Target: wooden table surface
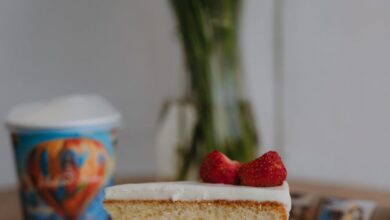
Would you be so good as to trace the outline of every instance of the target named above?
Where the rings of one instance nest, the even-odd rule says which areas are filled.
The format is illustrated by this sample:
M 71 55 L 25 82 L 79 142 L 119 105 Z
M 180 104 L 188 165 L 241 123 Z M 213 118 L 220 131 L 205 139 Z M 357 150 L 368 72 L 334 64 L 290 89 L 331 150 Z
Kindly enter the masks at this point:
M 290 191 L 293 192 L 313 193 L 314 194 L 328 196 L 333 196 L 345 198 L 365 199 L 369 200 L 376 201 L 379 206 L 387 208 L 390 208 L 390 192 L 386 192 L 378 191 L 347 186 L 339 186 L 328 184 L 318 183 L 306 181 L 298 180 L 289 180 L 290 187 Z M 11 188 L 0 191 L 0 219 L 11 220 L 21 220 L 22 218 L 20 208 L 19 200 L 17 192 L 15 188 Z M 141 178 L 136 180 L 120 181 L 118 182 L 138 182 L 149 181 L 150 179 Z

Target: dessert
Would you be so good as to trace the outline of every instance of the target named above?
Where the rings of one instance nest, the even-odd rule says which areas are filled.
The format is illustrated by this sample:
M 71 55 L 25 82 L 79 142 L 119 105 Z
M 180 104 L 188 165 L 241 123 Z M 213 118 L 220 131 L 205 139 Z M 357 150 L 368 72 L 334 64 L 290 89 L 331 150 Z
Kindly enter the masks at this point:
M 104 204 L 113 219 L 253 219 L 282 220 L 287 219 L 291 206 L 289 191 L 287 181 L 281 186 L 266 188 L 262 188 L 243 186 L 237 186 L 221 184 L 214 184 L 191 182 L 159 182 L 161 183 L 127 184 L 106 188 L 106 196 Z
M 232 161 L 221 153 L 212 151 L 205 159 L 200 168 L 200 176 L 204 182 L 167 182 L 132 184 L 125 184 L 106 188 L 104 206 L 113 219 L 185 219 L 248 219 L 271 220 L 284 220 L 288 219 L 291 203 L 288 183 L 284 180 L 287 174 L 279 156 L 274 152 L 270 152 L 252 162 L 238 166 L 236 161 Z M 225 181 L 237 184 L 241 182 L 240 185 L 225 184 Z M 268 176 L 257 176 L 259 172 Z M 248 182 L 251 185 L 241 185 Z M 252 186 L 261 185 L 262 187 Z

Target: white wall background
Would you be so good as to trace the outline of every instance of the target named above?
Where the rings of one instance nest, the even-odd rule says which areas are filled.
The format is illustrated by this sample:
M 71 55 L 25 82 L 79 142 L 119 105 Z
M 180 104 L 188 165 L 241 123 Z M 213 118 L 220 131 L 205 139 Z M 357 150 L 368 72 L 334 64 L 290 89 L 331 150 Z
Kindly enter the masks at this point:
M 353 184 L 386 189 L 390 190 L 389 158 L 390 106 L 389 42 L 390 3 L 384 0 L 375 2 L 362 0 L 300 1 L 247 0 L 244 11 L 243 32 L 244 66 L 247 74 L 248 94 L 252 99 L 265 150 L 276 144 L 283 144 L 283 153 L 291 177 L 300 177 L 322 181 Z M 0 117 L 4 118 L 12 106 L 28 101 L 45 99 L 62 95 L 80 93 L 100 93 L 122 111 L 126 125 L 121 134 L 118 166 L 120 175 L 135 175 L 148 176 L 154 173 L 154 142 L 156 123 L 160 106 L 166 98 L 180 96 L 182 76 L 181 53 L 175 34 L 174 23 L 166 1 L 144 0 L 32 0 L 1 0 L 0 8 Z M 0 132 L 0 186 L 9 186 L 15 183 L 13 158 L 6 130 L 2 128 Z M 275 16 L 281 16 L 283 25 L 280 29 L 273 27 Z M 280 14 L 275 14 L 274 2 L 283 3 Z M 275 54 L 274 47 L 281 36 L 282 50 Z M 274 57 L 283 58 L 275 63 Z M 284 35 L 274 36 L 275 31 Z
M 390 40 L 390 2 L 385 0 L 372 1 L 356 0 L 299 1 L 285 1 L 284 10 L 284 85 L 285 153 L 289 170 L 292 176 L 335 182 L 376 187 L 390 190 L 390 141 L 389 137 L 390 127 Z
M 124 120 L 127 126 L 121 132 L 118 164 L 119 174 L 129 176 L 135 175 L 144 176 L 153 175 L 155 169 L 154 152 L 155 125 L 161 104 L 166 98 L 180 96 L 183 69 L 179 45 L 176 38 L 174 24 L 167 1 L 143 0 L 32 0 L 1 0 L 0 6 L 0 117 L 4 119 L 12 106 L 25 102 L 51 98 L 56 96 L 79 93 L 100 93 L 123 112 Z M 243 46 L 245 50 L 245 66 L 248 73 L 249 93 L 256 101 L 254 105 L 259 114 L 258 121 L 262 126 L 264 142 L 267 146 L 272 146 L 273 136 L 273 117 L 261 117 L 261 115 L 272 115 L 273 101 L 272 97 L 273 87 L 272 83 L 268 83 L 272 78 L 272 44 L 267 43 L 272 40 L 272 0 L 262 1 L 250 0 L 245 7 Z M 0 128 L 0 186 L 10 186 L 16 182 L 14 171 L 13 157 L 6 129 Z

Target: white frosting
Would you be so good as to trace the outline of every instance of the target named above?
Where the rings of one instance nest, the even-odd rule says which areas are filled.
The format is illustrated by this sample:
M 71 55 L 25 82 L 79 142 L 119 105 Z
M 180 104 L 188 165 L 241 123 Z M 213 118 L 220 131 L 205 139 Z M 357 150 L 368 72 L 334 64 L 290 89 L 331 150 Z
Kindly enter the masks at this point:
M 118 185 L 106 188 L 105 193 L 105 200 L 162 200 L 185 201 L 216 200 L 245 200 L 265 202 L 265 201 L 282 203 L 288 213 L 291 208 L 291 198 L 289 192 L 289 184 L 285 181 L 282 186 L 272 187 L 254 187 L 204 183 L 192 182 L 166 182 Z
M 7 123 L 10 128 L 28 128 L 26 129 L 35 128 L 67 128 L 77 126 L 88 126 L 112 124 L 118 125 L 121 117 L 120 113 L 113 108 L 111 104 L 101 97 L 96 95 L 75 95 L 73 96 L 67 96 L 58 98 L 44 102 L 28 103 L 15 107 L 7 117 Z

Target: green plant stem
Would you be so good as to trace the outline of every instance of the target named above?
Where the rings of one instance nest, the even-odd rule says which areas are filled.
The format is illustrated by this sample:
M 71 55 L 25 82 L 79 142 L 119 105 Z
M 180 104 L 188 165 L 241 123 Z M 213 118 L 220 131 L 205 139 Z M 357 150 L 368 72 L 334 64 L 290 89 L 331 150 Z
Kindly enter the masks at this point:
M 257 137 L 249 104 L 243 99 L 241 82 L 242 78 L 242 72 L 240 66 L 238 43 L 239 18 L 242 0 L 170 0 L 174 12 L 177 20 L 177 24 L 184 51 L 189 83 L 187 94 L 187 99 L 193 101 L 198 111 L 199 118 L 198 125 L 199 130 L 191 146 L 185 154 L 182 168 L 179 175 L 180 180 L 185 178 L 186 169 L 190 167 L 190 162 L 198 163 L 210 150 L 219 149 L 232 158 L 244 161 L 251 160 L 257 146 Z

